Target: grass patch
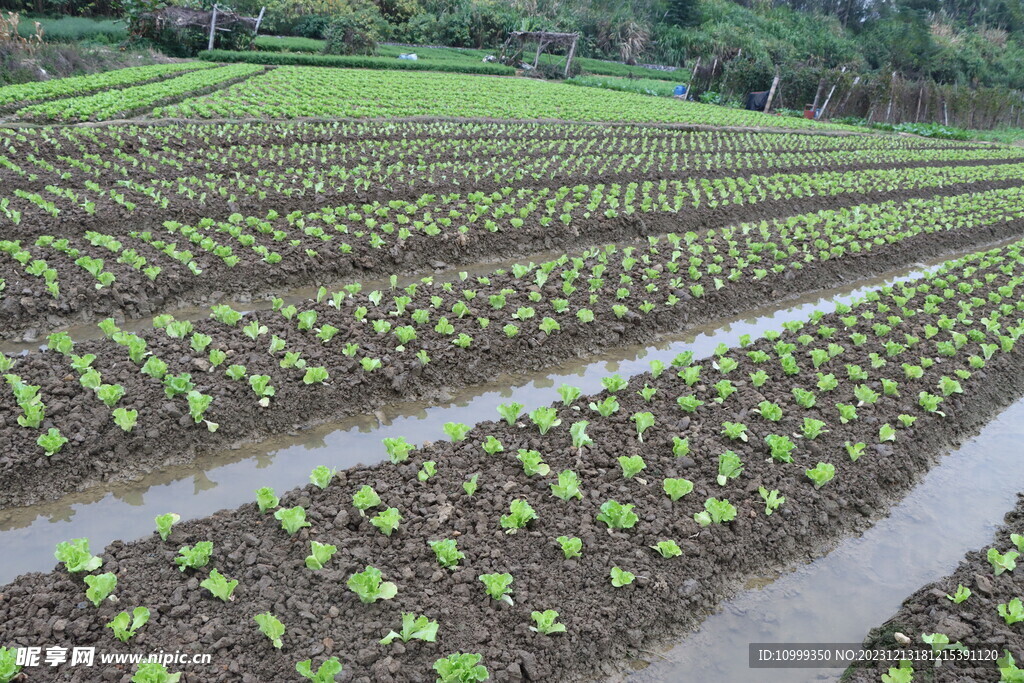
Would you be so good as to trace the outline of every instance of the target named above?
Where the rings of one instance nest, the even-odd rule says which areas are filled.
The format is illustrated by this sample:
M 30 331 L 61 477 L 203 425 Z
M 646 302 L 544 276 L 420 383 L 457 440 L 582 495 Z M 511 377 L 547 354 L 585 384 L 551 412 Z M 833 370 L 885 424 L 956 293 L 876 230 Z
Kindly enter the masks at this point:
M 368 69 L 416 71 L 439 71 L 491 75 L 514 75 L 514 69 L 500 65 L 469 60 L 451 61 L 425 59 L 416 61 L 377 56 L 345 56 L 279 52 L 237 51 L 214 50 L 201 52 L 197 57 L 202 60 L 218 62 L 238 62 L 254 64 Z
M 43 17 L 22 17 L 18 30 L 19 34 L 25 37 L 29 37 L 35 34 L 34 22 L 40 22 L 44 29 L 44 42 L 97 42 L 109 44 L 119 43 L 127 39 L 127 30 L 124 21 L 112 19 L 97 19 L 78 17 L 47 18 Z
M 673 96 L 675 84 L 660 80 L 639 78 L 633 79 L 584 75 L 569 79 L 565 82 L 575 85 L 620 91 L 652 96 L 667 97 Z

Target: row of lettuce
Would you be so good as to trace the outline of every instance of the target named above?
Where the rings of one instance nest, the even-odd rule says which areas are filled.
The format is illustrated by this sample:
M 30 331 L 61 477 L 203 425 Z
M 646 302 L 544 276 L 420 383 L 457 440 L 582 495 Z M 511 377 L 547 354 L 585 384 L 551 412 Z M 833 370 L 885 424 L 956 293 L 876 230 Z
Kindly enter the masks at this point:
M 283 215 L 273 208 L 264 215 L 233 212 L 220 219 L 204 217 L 194 221 L 161 220 L 161 214 L 185 203 L 202 215 L 208 196 L 219 196 L 234 208 L 246 197 L 257 206 L 267 199 L 264 183 L 188 178 L 147 184 L 128 178 L 118 181 L 121 192 L 86 179 L 82 192 L 47 184 L 41 193 L 14 189 L 14 199 L 0 198 L 0 210 L 9 222 L 39 234 L 32 242 L 6 239 L 3 249 L 10 258 L 0 259 L 0 278 L 41 297 L 60 299 L 60 277 L 95 279 L 78 303 L 102 298 L 126 285 L 145 292 L 162 275 L 171 275 L 180 288 L 205 272 L 222 287 L 235 288 L 255 275 L 268 282 L 284 282 L 295 269 L 323 278 L 351 271 L 356 263 L 372 269 L 413 254 L 455 259 L 470 249 L 484 257 L 506 248 L 512 233 L 546 241 L 559 234 L 567 242 L 583 232 L 592 236 L 613 235 L 624 224 L 642 235 L 660 231 L 633 218 L 698 220 L 699 213 L 774 201 L 797 201 L 830 196 L 882 194 L 894 191 L 944 190 L 949 185 L 1020 182 L 1024 164 L 975 165 L 700 179 L 668 180 L 534 188 L 506 185 L 492 192 L 420 194 L 413 200 L 398 199 L 355 202 Z M 75 164 L 75 174 L 99 177 L 116 166 L 91 160 Z M 51 232 L 53 222 L 65 215 L 78 216 L 67 236 Z M 124 230 L 116 230 L 108 222 L 114 209 L 127 219 Z M 307 180 L 316 198 L 326 181 Z M 358 179 L 343 183 L 343 188 L 370 182 Z M 286 193 L 297 201 L 304 193 Z
M 696 557 L 694 544 L 709 552 L 722 542 L 717 525 L 735 525 L 738 534 L 786 526 L 788 517 L 772 514 L 786 507 L 806 516 L 824 502 L 840 507 L 871 493 L 878 473 L 914 468 L 913 445 L 966 410 L 973 391 L 1016 367 L 1016 344 L 1024 329 L 1024 242 L 951 261 L 930 275 L 876 290 L 832 313 L 817 311 L 759 339 L 743 338 L 737 348 L 718 347 L 711 359 L 698 363 L 689 351 L 632 379 L 608 375 L 602 393 L 589 397 L 563 386 L 560 403 L 536 408 L 509 403 L 498 408 L 504 423 L 445 424 L 450 442 L 415 446 L 398 437 L 384 440 L 390 462 L 340 473 L 324 465 L 310 473 L 311 486 L 279 496 L 269 487 L 258 490 L 254 503 L 215 520 L 188 524 L 188 538 L 208 536 L 173 553 L 178 572 L 154 572 L 169 553 L 153 549 L 168 543 L 179 517 L 171 512 L 156 519 L 158 539 L 120 546 L 105 556 L 116 561 L 120 572 L 102 571 L 105 558 L 93 556 L 85 538 L 62 543 L 55 553 L 65 568 L 43 580 L 59 587 L 58 615 L 81 599 L 81 583 L 68 575 L 84 576 L 85 596 L 115 637 L 127 643 L 144 626 L 166 639 L 176 633 L 164 609 L 154 625 L 147 603 L 162 603 L 186 577 L 201 577 L 202 606 L 231 600 L 249 610 L 252 630 L 263 634 L 270 649 L 251 653 L 243 666 L 280 666 L 290 620 L 317 620 L 288 608 L 288 615 L 253 610 L 267 584 L 249 586 L 232 577 L 247 575 L 242 555 L 218 541 L 219 533 L 231 541 L 238 526 L 294 550 L 324 525 L 323 541 L 344 531 L 326 523 L 350 505 L 360 537 L 345 544 L 309 540 L 307 556 L 294 559 L 313 572 L 366 555 L 342 557 L 378 534 L 384 537 L 374 563 L 347 575 L 348 609 L 399 597 L 403 607 L 424 599 L 421 593 L 404 594 L 403 581 L 379 569 L 431 562 L 446 576 L 465 569 L 479 574 L 479 591 L 532 621 L 531 631 L 550 637 L 579 628 L 586 637 L 592 618 L 585 606 L 596 597 L 614 603 L 622 592 L 654 592 Z M 575 585 L 585 596 L 536 587 L 537 578 L 483 569 L 501 565 L 548 573 L 552 564 L 493 553 L 494 529 L 530 535 L 529 543 L 506 546 L 509 553 L 544 555 L 550 545 L 558 548 L 567 571 L 581 562 L 605 580 Z M 457 651 L 447 656 L 436 647 L 415 652 L 440 655 L 433 666 L 442 682 L 486 679 L 481 653 Z M 433 644 L 446 631 L 443 618 L 403 609 L 401 632 L 383 634 L 380 645 L 417 639 Z M 7 641 L 31 639 L 31 619 L 9 603 L 0 633 Z M 316 578 L 299 584 L 287 579 L 291 564 L 269 570 L 278 586 L 312 595 L 325 589 Z M 301 676 L 331 682 L 343 663 L 331 657 L 317 669 L 306 659 L 295 665 Z M 436 501 L 441 490 L 464 514 L 424 517 L 415 499 Z M 583 542 L 595 524 L 611 533 L 607 544 L 619 557 Z M 1016 553 L 988 552 L 996 574 L 1012 569 Z M 622 552 L 641 538 L 651 554 Z M 4 650 L 5 671 L 16 673 L 12 650 Z M 466 642 L 464 629 L 440 643 Z M 480 620 L 493 612 L 470 608 L 466 612 Z M 252 524 L 267 514 L 279 524 Z M 541 594 L 560 604 L 530 602 Z M 409 555 L 410 542 L 423 542 L 423 548 Z M 482 523 L 481 513 L 504 509 Z M 341 646 L 350 655 L 364 643 Z
M 554 350 L 610 343 L 612 332 L 634 336 L 678 328 L 683 320 L 723 313 L 739 302 L 780 296 L 777 290 L 823 285 L 813 276 L 803 285 L 792 282 L 805 269 L 836 268 L 831 278 L 842 277 L 846 260 L 872 256 L 887 259 L 908 240 L 975 244 L 1001 234 L 1015 234 L 1023 213 L 1020 187 L 952 197 L 873 204 L 660 238 L 629 246 L 607 245 L 540 263 L 519 264 L 474 278 L 464 272 L 448 282 L 429 276 L 400 288 L 394 275 L 389 288 L 367 291 L 356 281 L 333 292 L 322 286 L 314 299 L 291 304 L 276 298 L 271 311 L 245 313 L 225 304 L 213 306 L 207 320 L 177 320 L 168 313 L 155 317 L 151 331 L 129 332 L 110 319 L 101 322 L 102 342 L 76 342 L 65 332 L 49 334 L 46 350 L 19 357 L 0 356 L 0 368 L 9 389 L 0 406 L 16 415 L 1 431 L 23 456 L 7 465 L 29 479 L 50 478 L 54 464 L 65 472 L 64 487 L 74 486 L 84 458 L 98 466 L 115 455 L 112 446 L 127 439 L 140 447 L 156 434 L 174 443 L 191 428 L 222 429 L 221 438 L 243 438 L 256 425 L 289 428 L 292 413 L 312 402 L 322 411 L 343 396 L 353 411 L 387 396 L 426 390 L 440 376 L 450 385 L 478 365 L 549 354 Z M 103 405 L 86 437 L 68 445 L 68 434 L 78 430 L 79 407 Z M 78 255 L 81 269 L 96 269 L 97 288 L 113 275 L 102 260 Z M 6 240 L 0 249 L 32 268 L 32 252 Z M 180 402 L 192 421 L 167 420 L 166 401 Z M 48 409 L 49 391 L 59 386 L 61 395 L 75 397 Z M 44 240 L 33 248 L 67 249 L 66 240 Z M 121 244 L 94 234 L 89 238 L 111 250 Z M 53 462 L 42 468 L 37 453 L 45 453 Z M 70 372 L 77 380 L 70 390 L 63 378 Z

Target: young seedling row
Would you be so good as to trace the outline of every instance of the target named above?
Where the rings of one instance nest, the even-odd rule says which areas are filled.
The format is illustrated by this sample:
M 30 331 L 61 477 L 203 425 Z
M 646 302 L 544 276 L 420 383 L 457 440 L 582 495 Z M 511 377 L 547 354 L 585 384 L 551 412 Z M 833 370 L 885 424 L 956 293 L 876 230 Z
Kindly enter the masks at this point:
M 471 280 L 465 273 L 457 281 L 435 282 L 431 276 L 402 288 L 366 291 L 356 282 L 333 292 L 321 287 L 316 299 L 290 305 L 276 298 L 271 311 L 245 313 L 224 305 L 212 306 L 208 319 L 193 321 L 158 315 L 151 331 L 126 332 L 111 318 L 100 323 L 104 341 L 75 343 L 65 332 L 48 335 L 45 351 L 0 359 L 10 391 L 0 396 L 1 431 L 15 447 L 0 465 L 3 476 L 20 484 L 3 492 L 3 506 L 19 505 L 88 486 L 98 479 L 129 476 L 141 469 L 234 441 L 292 429 L 294 425 L 363 412 L 391 400 L 433 396 L 438 386 L 466 386 L 507 370 L 538 367 L 588 351 L 719 317 L 763 301 L 832 284 L 845 277 L 915 260 L 923 255 L 1021 233 L 1021 190 L 1017 188 L 972 195 L 863 206 L 661 238 L 630 246 L 609 245 L 538 264 L 518 264 Z M 35 388 L 25 400 L 17 387 Z
M 926 680 L 964 680 L 1013 682 L 1024 680 L 1024 665 L 1018 658 L 1024 644 L 1020 629 L 1024 618 L 1024 583 L 1018 561 L 1024 553 L 1024 503 L 1020 499 L 1014 510 L 1007 514 L 991 545 L 967 554 L 953 573 L 940 580 L 925 586 L 905 600 L 901 609 L 881 626 L 867 635 L 864 646 L 873 650 L 888 651 L 893 655 L 889 661 L 865 663 L 849 670 L 844 680 L 859 683 L 881 680 L 887 683 L 909 683 Z M 896 656 L 896 650 L 908 653 L 906 661 Z
M 233 83 L 237 83 L 264 71 L 264 67 L 256 65 L 236 64 L 188 72 L 175 77 L 146 84 L 105 91 L 94 94 L 43 102 L 19 109 L 13 114 L 16 118 L 32 121 L 55 121 L 64 122 L 106 120 L 130 116 L 148 110 L 157 105 L 171 103 L 188 96 L 195 96 Z
M 202 158 L 158 130 L 141 138 L 141 149 L 126 153 L 116 135 L 88 129 L 10 133 L 1 171 L 16 189 L 0 201 L 0 220 L 13 224 L 20 239 L 4 240 L 11 258 L 0 258 L 0 306 L 12 321 L 0 334 L 9 337 L 86 316 L 151 314 L 162 305 L 220 293 L 332 280 L 351 274 L 421 270 L 432 264 L 656 234 L 719 225 L 738 220 L 881 200 L 1018 186 L 1024 165 L 1010 163 L 1018 152 L 962 150 L 925 146 L 905 150 L 903 159 L 942 152 L 969 165 L 678 179 L 673 161 L 658 160 L 648 180 L 604 183 L 592 179 L 630 177 L 621 164 L 608 176 L 611 152 L 593 165 L 583 156 L 574 157 L 582 183 L 570 186 L 541 178 L 535 188 L 513 177 L 524 171 L 513 156 L 501 162 L 515 185 L 487 181 L 488 190 L 463 191 L 451 167 L 403 161 L 403 147 L 386 139 L 379 144 L 394 147 L 394 163 L 360 165 L 347 146 L 324 141 L 300 147 L 297 159 L 228 144 L 228 152 L 209 151 L 205 167 L 191 163 Z M 635 129 L 620 142 L 652 139 L 651 148 L 720 144 L 708 134 Z M 200 126 L 190 127 L 213 150 L 223 149 L 218 137 Z M 576 126 L 571 144 L 594 143 L 588 128 Z M 780 147 L 810 147 L 792 135 L 779 137 Z M 322 134 L 357 134 L 361 123 L 339 131 L 325 125 Z M 724 146 L 745 145 L 744 134 L 724 135 Z M 524 132 L 536 146 L 566 143 L 530 137 L 531 128 Z M 506 148 L 518 140 L 511 126 L 504 130 Z M 478 173 L 500 173 L 480 157 Z M 653 158 L 668 158 L 669 152 L 649 151 L 645 169 Z M 459 138 L 449 152 L 460 164 Z M 445 124 L 428 124 L 423 130 L 436 134 Z M 217 127 L 221 138 L 237 132 L 229 127 Z M 872 145 L 861 142 L 864 153 L 879 153 Z M 358 153 L 377 155 L 362 142 Z M 313 203 L 319 209 L 290 210 Z
M 640 646 L 645 637 L 711 609 L 724 590 L 759 567 L 803 555 L 823 541 L 865 524 L 934 460 L 932 456 L 1022 390 L 1017 340 L 1024 331 L 1024 241 L 948 263 L 933 274 L 874 291 L 832 313 L 817 311 L 759 339 L 746 338 L 699 364 L 689 351 L 632 379 L 608 375 L 603 393 L 585 397 L 571 387 L 561 387 L 562 402 L 549 406 L 502 405 L 499 422 L 444 425 L 450 441 L 414 445 L 399 437 L 386 440 L 389 462 L 338 472 L 325 465 L 312 471 L 309 486 L 285 493 L 262 487 L 248 506 L 183 524 L 172 511 L 157 518 L 152 539 L 114 544 L 95 557 L 85 538 L 70 539 L 55 550 L 61 565 L 51 574 L 29 574 L 0 590 L 0 641 L 10 647 L 65 640 L 142 651 L 160 647 L 214 652 L 232 668 L 202 673 L 207 680 L 231 680 L 246 672 L 276 679 L 330 680 L 343 666 L 359 680 L 483 680 L 485 671 L 495 680 L 580 677 Z M 32 389 L 12 382 L 27 415 L 34 404 Z M 73 669 L 54 670 L 55 680 L 69 680 Z M 346 639 L 324 638 L 343 626 Z
M 179 62 L 175 63 L 133 67 L 81 76 L 17 84 L 0 87 L 0 112 L 16 111 L 31 104 L 63 98 L 79 96 L 105 90 L 122 88 L 168 77 L 173 77 L 190 71 L 212 68 L 214 64 L 199 62 Z

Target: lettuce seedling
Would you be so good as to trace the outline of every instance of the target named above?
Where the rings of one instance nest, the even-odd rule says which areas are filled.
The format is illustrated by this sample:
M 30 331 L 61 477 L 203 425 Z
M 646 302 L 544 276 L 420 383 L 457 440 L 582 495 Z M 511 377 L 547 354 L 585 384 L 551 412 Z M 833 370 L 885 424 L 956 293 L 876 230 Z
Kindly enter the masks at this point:
M 829 463 L 819 462 L 814 468 L 805 470 L 805 474 L 814 482 L 816 490 L 820 488 L 833 479 L 835 475 L 835 467 Z
M 582 393 L 581 389 L 569 385 L 563 384 L 557 390 L 562 400 L 564 406 L 569 406 L 573 403 L 580 397 Z
M 1012 655 L 1009 650 L 1003 649 L 1004 656 L 996 660 L 996 664 L 1001 676 L 1000 681 L 1008 683 L 1019 683 L 1024 680 L 1024 669 L 1018 668 Z
M 477 577 L 484 584 L 486 593 L 492 598 L 506 603 L 512 607 L 513 601 L 509 594 L 514 579 L 510 573 L 495 573 L 491 574 L 482 574 Z
M 326 488 L 335 475 L 337 471 L 336 469 L 331 469 L 323 465 L 320 465 L 313 469 L 309 477 L 310 482 L 322 490 Z
M 382 575 L 379 569 L 368 565 L 363 572 L 353 574 L 347 581 L 348 588 L 358 596 L 362 603 L 373 603 L 379 600 L 385 600 L 392 599 L 397 593 L 397 587 L 394 583 L 382 581 Z
M 305 558 L 305 565 L 312 570 L 318 570 L 322 569 L 336 552 L 338 548 L 333 545 L 320 543 L 316 541 L 311 541 L 311 554 Z
M 639 454 L 633 456 L 619 456 L 617 460 L 623 472 L 624 478 L 629 479 L 633 477 L 647 467 L 644 460 Z
M 250 375 L 248 379 L 251 387 L 255 393 L 259 398 L 258 402 L 260 406 L 265 407 L 269 406 L 270 398 L 274 396 L 276 392 L 275 388 L 269 384 L 271 377 L 268 375 Z
M 241 320 L 242 316 L 240 312 L 236 311 L 227 305 L 216 305 L 211 307 L 211 315 L 210 317 L 225 325 L 233 327 Z
M 635 575 L 616 566 L 610 570 L 610 576 L 613 587 L 621 587 L 627 585 L 632 584 L 635 578 Z
M 813 440 L 822 434 L 828 432 L 829 430 L 824 429 L 825 425 L 823 421 L 812 418 L 806 417 L 803 419 L 802 430 L 802 435 L 809 440 Z
M 765 436 L 765 441 L 769 447 L 772 458 L 779 461 L 789 463 L 794 462 L 792 454 L 796 447 L 795 443 L 787 436 L 783 435 L 773 435 Z
M 460 442 L 464 440 L 471 428 L 467 425 L 460 423 L 449 422 L 444 424 L 443 428 L 444 432 L 448 435 L 452 442 Z
M 267 510 L 278 507 L 280 501 L 271 487 L 262 487 L 256 491 L 258 509 L 264 514 Z
M 396 464 L 406 461 L 414 448 L 414 445 L 408 443 L 404 437 L 388 437 L 383 439 L 383 443 L 390 459 L 392 463 Z
M 923 633 L 921 637 L 923 643 L 930 644 L 934 654 L 946 650 L 967 650 L 959 641 L 952 644 L 947 635 L 940 633 L 929 634 Z
M 105 625 L 107 628 L 111 628 L 116 638 L 122 642 L 126 642 L 131 638 L 149 621 L 151 614 L 148 608 L 139 606 L 135 608 L 130 616 L 126 610 L 121 612 Z M 0 671 L 0 680 L 3 680 L 2 671 Z
M 425 461 L 422 466 L 421 470 L 417 472 L 417 479 L 422 482 L 425 482 L 436 474 L 436 461 Z
M 650 547 L 666 558 L 670 558 L 680 556 L 682 551 L 674 540 L 667 540 L 665 541 L 660 541 L 655 545 Z
M 212 569 L 208 578 L 200 582 L 200 586 L 207 589 L 216 597 L 226 602 L 234 599 L 232 595 L 239 582 L 238 580 L 229 580 L 225 577 L 216 569 Z
M 488 435 L 481 444 L 483 450 L 489 455 L 493 455 L 504 450 L 503 443 L 492 435 Z
M 649 412 L 639 412 L 632 415 L 631 420 L 635 423 L 639 441 L 643 443 L 643 436 L 644 432 L 655 424 L 655 419 L 653 414 Z
M 296 663 L 296 671 L 305 678 L 310 680 L 314 683 L 334 683 L 336 676 L 343 672 L 343 666 L 337 657 L 331 657 L 323 662 L 315 673 L 312 669 L 312 659 L 304 660 Z
M 765 502 L 765 514 L 769 516 L 785 502 L 786 498 L 780 495 L 778 490 L 776 489 L 769 491 L 763 486 L 759 488 L 759 493 Z
M 463 488 L 467 495 L 467 496 L 472 497 L 475 493 L 478 487 L 478 483 L 479 473 L 476 473 L 471 476 L 469 480 L 463 482 Z
M 413 612 L 402 613 L 402 631 L 398 633 L 392 630 L 383 638 L 379 642 L 384 645 L 389 645 L 396 639 L 401 639 L 405 643 L 415 639 L 431 643 L 435 642 L 439 625 L 437 621 L 432 621 L 425 615 L 416 616 Z
M 889 441 L 895 441 L 896 437 L 896 430 L 890 424 L 886 423 L 880 427 L 878 439 L 880 444 Z
M 550 635 L 555 633 L 566 632 L 565 624 L 555 623 L 559 615 L 557 611 L 548 609 L 543 612 L 535 611 L 531 612 L 531 617 L 536 624 L 536 627 L 530 627 L 531 631 L 538 632 L 545 635 Z
M 186 396 L 189 408 L 190 414 L 196 424 L 204 420 L 203 416 L 213 400 L 212 396 L 208 395 L 192 390 Z M 210 432 L 216 431 L 217 425 L 213 422 L 205 421 Z
M 858 419 L 857 410 L 857 406 L 850 404 L 836 403 L 835 405 L 839 413 L 839 417 L 842 424 L 846 424 L 850 422 Z
M 111 572 L 97 575 L 88 575 L 83 578 L 88 587 L 86 591 L 86 597 L 98 608 L 100 603 L 113 593 L 117 583 L 116 575 Z
M 730 521 L 736 518 L 737 510 L 727 499 L 719 500 L 713 497 L 707 499 L 704 504 L 705 511 L 694 514 L 694 518 L 700 526 L 708 526 L 713 523 L 718 524 Z
M 557 419 L 557 410 L 552 407 L 540 407 L 530 412 L 529 417 L 534 424 L 538 427 L 541 435 L 545 435 L 551 428 L 561 424 L 561 420 Z
M 510 502 L 510 513 L 500 518 L 500 526 L 509 534 L 515 533 L 519 529 L 523 528 L 531 521 L 537 518 L 537 514 L 526 500 L 517 499 Z
M 464 559 L 465 555 L 457 548 L 457 539 L 444 539 L 437 541 L 429 541 L 428 544 L 434 551 L 438 562 L 442 568 L 453 568 L 457 567 L 460 560 Z
M 283 529 L 287 531 L 289 535 L 293 535 L 302 528 L 311 527 L 310 523 L 306 521 L 306 510 L 301 506 L 296 506 L 292 508 L 282 508 L 277 510 L 274 514 L 275 519 L 279 520 Z
M 279 649 L 283 647 L 283 636 L 285 632 L 285 626 L 270 612 L 255 615 L 254 619 L 257 623 L 262 633 L 271 640 L 274 647 Z
M 856 461 L 864 452 L 866 448 L 866 443 L 860 442 L 853 444 L 846 442 L 845 446 L 846 450 L 852 461 Z
M 101 558 L 90 553 L 88 539 L 80 538 L 66 542 L 62 542 L 57 545 L 55 552 L 55 557 L 59 562 L 63 562 L 68 573 L 92 572 L 104 564 Z
M 175 557 L 175 563 L 179 566 L 179 570 L 182 572 L 189 568 L 195 569 L 203 567 L 207 565 L 213 552 L 213 543 L 208 541 L 201 541 L 192 546 L 184 546 L 178 550 L 180 557 Z
M 957 588 L 953 595 L 946 594 L 947 599 L 951 600 L 955 604 L 960 604 L 966 601 L 972 594 L 971 590 L 959 583 Z
M 180 515 L 173 513 L 167 513 L 157 516 L 155 519 L 156 528 L 162 540 L 166 541 L 170 535 L 172 526 L 181 520 Z
M 131 679 L 132 683 L 178 683 L 182 675 L 181 673 L 169 673 L 165 665 L 158 662 L 139 662 L 135 675 Z
M 439 683 L 474 683 L 489 679 L 489 673 L 485 666 L 479 664 L 482 655 L 474 654 L 453 653 L 447 657 L 436 660 L 432 668 L 437 672 Z
M 112 408 L 125 394 L 125 390 L 122 385 L 100 384 L 95 390 L 97 396 L 108 408 Z
M 591 402 L 589 405 L 590 409 L 597 412 L 603 417 L 608 417 L 618 411 L 619 405 L 617 398 L 614 396 L 608 396 L 599 403 Z
M 324 383 L 329 377 L 328 371 L 322 367 L 311 367 L 306 370 L 302 382 L 307 385 Z
M 746 432 L 747 428 L 745 424 L 726 421 L 722 423 L 722 427 L 721 434 L 732 440 L 739 440 L 745 442 L 749 441 Z
M 673 502 L 693 491 L 693 484 L 688 480 L 681 478 L 665 478 L 663 482 L 663 489 Z
M 743 465 L 741 460 L 735 452 L 729 450 L 719 455 L 718 474 L 716 480 L 720 486 L 725 486 L 729 480 L 737 478 L 743 471 Z
M 621 504 L 614 500 L 608 500 L 600 506 L 600 513 L 596 516 L 597 520 L 605 523 L 609 528 L 616 529 L 630 529 L 639 521 L 639 517 L 632 511 L 635 506 L 631 504 Z
M 41 447 L 44 451 L 44 456 L 49 457 L 59 452 L 69 440 L 61 434 L 59 429 L 50 427 L 46 433 L 39 436 L 36 441 L 37 445 Z
M 193 389 L 195 385 L 191 380 L 191 375 L 188 373 L 182 373 L 179 375 L 174 375 L 168 374 L 163 377 L 163 382 L 166 398 L 173 398 L 176 396 L 186 394 Z
M 570 431 L 573 447 L 578 450 L 593 444 L 592 440 L 586 432 L 586 427 L 590 424 L 586 420 L 573 423 L 570 427 Z
M 543 462 L 541 454 L 536 450 L 518 449 L 517 459 L 522 463 L 524 472 L 528 476 L 540 475 L 541 476 L 547 476 L 550 472 L 550 466 Z
M 396 508 L 390 507 L 370 519 L 370 523 L 379 529 L 384 535 L 389 537 L 398 527 L 402 517 Z
M 246 375 L 246 366 L 234 364 L 227 367 L 224 374 L 231 379 L 237 381 Z
M 628 381 L 624 379 L 618 374 L 614 374 L 604 378 L 602 378 L 601 382 L 604 387 L 609 393 L 614 394 L 623 389 L 628 385 Z
M 990 548 L 987 552 L 987 559 L 994 569 L 994 574 L 997 576 L 1007 571 L 1013 571 L 1016 567 L 1016 560 L 1021 554 L 1015 550 L 1009 550 L 1004 554 L 1000 554 L 996 548 Z
M 1018 551 L 1024 551 L 1024 535 L 1013 533 L 1010 537 L 1011 542 L 1013 542 L 1017 548 Z
M 137 423 L 138 414 L 138 410 L 131 410 L 121 407 L 112 411 L 112 416 L 116 425 L 126 432 L 131 432 Z
M 566 469 L 562 471 L 559 475 L 557 483 L 551 484 L 552 494 L 557 497 L 567 502 L 573 498 L 582 499 L 583 495 L 579 488 L 580 480 L 574 471 Z
M 570 559 L 581 555 L 582 545 L 582 541 L 577 537 L 560 536 L 556 539 L 566 559 Z

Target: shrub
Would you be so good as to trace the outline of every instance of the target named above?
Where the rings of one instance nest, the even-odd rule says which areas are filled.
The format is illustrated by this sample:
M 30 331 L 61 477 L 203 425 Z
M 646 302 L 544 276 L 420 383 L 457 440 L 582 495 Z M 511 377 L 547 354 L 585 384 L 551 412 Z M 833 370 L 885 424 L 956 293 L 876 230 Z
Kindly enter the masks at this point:
M 376 48 L 379 35 L 377 28 L 378 17 L 368 8 L 354 10 L 351 14 L 335 17 L 324 31 L 324 53 L 335 55 L 371 55 Z

